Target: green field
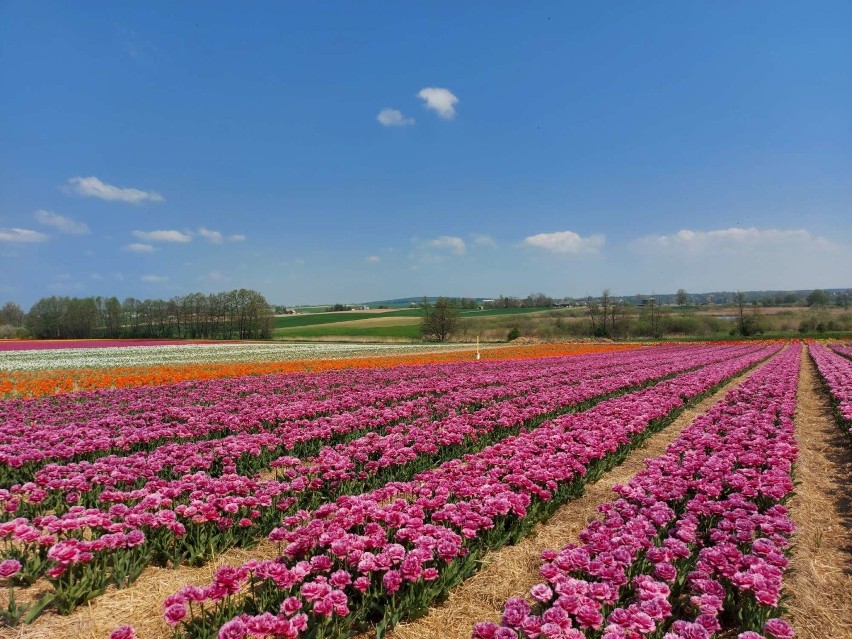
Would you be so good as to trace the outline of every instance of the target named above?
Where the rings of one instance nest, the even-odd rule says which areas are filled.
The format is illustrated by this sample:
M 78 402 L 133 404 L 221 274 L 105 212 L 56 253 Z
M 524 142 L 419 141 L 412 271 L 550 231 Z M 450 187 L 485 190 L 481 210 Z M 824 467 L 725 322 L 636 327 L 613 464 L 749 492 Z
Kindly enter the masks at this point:
M 332 337 L 344 339 L 348 337 L 403 338 L 415 340 L 420 338 L 419 324 L 400 326 L 379 326 L 363 327 L 326 325 L 311 327 L 304 327 L 274 331 L 274 339 L 314 339 L 328 337 Z
M 273 334 L 274 339 L 312 339 L 335 338 L 343 340 L 349 337 L 363 338 L 368 337 L 379 339 L 385 338 L 396 339 L 402 338 L 415 340 L 420 338 L 419 326 L 409 318 L 421 317 L 423 312 L 421 308 L 405 308 L 394 310 L 384 310 L 376 312 L 350 311 L 315 313 L 281 316 L 276 317 Z M 552 310 L 545 308 L 499 308 L 497 309 L 467 309 L 459 311 L 461 318 L 468 321 L 484 318 L 500 319 L 518 315 L 533 315 Z M 392 318 L 401 318 L 399 324 L 393 323 Z M 337 325 L 346 322 L 341 326 Z

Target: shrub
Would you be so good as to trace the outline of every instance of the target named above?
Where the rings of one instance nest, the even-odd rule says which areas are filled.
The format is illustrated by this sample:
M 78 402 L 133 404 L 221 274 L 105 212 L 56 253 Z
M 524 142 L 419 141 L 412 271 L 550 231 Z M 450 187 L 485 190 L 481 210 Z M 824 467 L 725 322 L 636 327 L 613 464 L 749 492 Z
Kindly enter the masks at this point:
M 513 327 L 508 333 L 507 337 L 507 341 L 512 341 L 519 338 L 520 336 L 520 331 L 517 327 Z

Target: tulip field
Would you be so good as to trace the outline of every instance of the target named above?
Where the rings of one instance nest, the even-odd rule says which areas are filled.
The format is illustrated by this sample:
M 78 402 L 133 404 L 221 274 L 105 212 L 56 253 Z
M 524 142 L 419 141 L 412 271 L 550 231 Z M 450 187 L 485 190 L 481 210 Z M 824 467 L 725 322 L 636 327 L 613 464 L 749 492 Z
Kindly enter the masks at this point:
M 657 346 L 573 345 L 496 349 L 475 360 L 470 350 L 371 352 L 282 356 L 272 345 L 247 344 L 223 354 L 218 345 L 104 345 L 98 349 L 52 351 L 19 350 L 0 351 L 0 375 L 19 384 L 0 401 L 0 539 L 0 614 L 12 637 L 66 636 L 49 624 L 100 608 L 163 569 L 178 581 L 159 601 L 158 619 L 141 627 L 137 619 L 106 615 L 109 627 L 85 628 L 86 636 L 201 639 L 383 637 L 429 613 L 504 548 L 518 543 L 680 416 L 736 378 L 734 385 L 672 439 L 667 448 L 599 505 L 599 516 L 583 523 L 578 539 L 544 552 L 537 566 L 541 583 L 504 601 L 496 618 L 471 619 L 464 635 L 476 639 L 786 639 L 795 635 L 787 613 L 785 583 L 797 533 L 788 502 L 794 494 L 799 449 L 795 421 L 803 356 L 814 363 L 837 430 L 852 437 L 852 351 L 847 344 L 745 342 Z M 239 550 L 241 561 L 216 568 L 205 581 L 179 580 Z M 21 380 L 34 373 L 53 381 L 29 389 Z

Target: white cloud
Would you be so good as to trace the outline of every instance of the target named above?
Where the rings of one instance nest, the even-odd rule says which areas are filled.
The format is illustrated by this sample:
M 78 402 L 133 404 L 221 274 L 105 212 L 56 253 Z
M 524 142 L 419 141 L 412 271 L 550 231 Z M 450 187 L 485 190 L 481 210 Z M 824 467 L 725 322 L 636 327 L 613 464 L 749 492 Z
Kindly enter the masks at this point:
M 32 230 L 20 228 L 0 228 L 0 242 L 11 243 L 35 243 L 47 241 L 50 238 L 46 234 Z
M 192 235 L 178 230 L 158 230 L 146 232 L 144 231 L 134 230 L 133 235 L 137 238 L 146 242 L 160 242 L 183 243 L 189 243 L 192 239 Z
M 473 239 L 473 243 L 477 246 L 487 247 L 492 248 L 496 248 L 497 244 L 495 240 L 489 235 L 485 234 L 474 234 L 471 236 Z
M 169 277 L 167 276 L 163 276 L 148 274 L 149 275 L 144 275 L 140 277 L 140 281 L 151 283 L 160 283 L 168 281 Z
M 155 252 L 157 249 L 153 245 L 145 243 L 131 243 L 122 247 L 123 250 L 136 253 L 148 253 Z
M 117 201 L 138 204 L 148 201 L 153 202 L 161 202 L 165 200 L 159 193 L 152 191 L 145 191 L 133 188 L 122 188 L 105 183 L 96 177 L 73 177 L 68 180 L 68 189 L 82 196 L 93 197 L 109 201 Z
M 224 275 L 219 271 L 210 271 L 204 276 L 200 279 L 206 280 L 212 282 L 225 282 L 230 281 L 230 278 Z
M 636 243 L 640 249 L 650 252 L 674 252 L 694 255 L 707 253 L 738 252 L 749 248 L 753 249 L 790 246 L 828 249 L 834 245 L 825 238 L 815 236 L 803 229 L 784 230 L 780 229 L 760 229 L 753 227 L 744 228 L 730 227 L 732 228 L 704 231 L 696 231 L 684 229 L 670 235 L 655 235 L 639 238 Z
M 222 233 L 218 231 L 206 229 L 202 227 L 198 229 L 198 234 L 202 237 L 206 239 L 211 243 L 216 244 L 222 244 L 224 240 Z
M 103 281 L 103 276 L 98 273 L 94 273 L 90 274 L 90 279 L 94 280 L 95 281 Z
M 603 234 L 595 234 L 587 237 L 583 237 L 572 231 L 561 231 L 550 233 L 541 233 L 526 237 L 523 241 L 523 245 L 557 254 L 571 255 L 590 254 L 597 254 L 606 241 Z
M 440 249 L 447 249 L 457 255 L 463 255 L 466 251 L 466 245 L 463 239 L 455 236 L 441 236 L 433 240 L 426 242 L 428 247 Z
M 369 263 L 379 263 L 382 259 L 378 256 L 374 255 L 370 255 L 365 258 L 365 261 Z
M 397 127 L 414 125 L 415 121 L 414 118 L 406 117 L 398 110 L 390 108 L 385 108 L 380 111 L 377 117 L 378 122 L 387 127 Z
M 33 215 L 39 223 L 45 226 L 49 226 L 55 228 L 58 232 L 71 235 L 82 235 L 91 233 L 86 224 L 78 222 L 66 217 L 44 210 L 39 210 Z
M 421 90 L 417 96 L 426 102 L 426 107 L 436 112 L 441 118 L 449 120 L 453 119 L 456 114 L 454 105 L 459 102 L 458 98 L 451 92 L 444 88 L 428 87 Z
M 234 235 L 228 235 L 227 240 L 231 242 L 241 242 L 246 240 L 246 236 L 243 234 L 232 234 Z

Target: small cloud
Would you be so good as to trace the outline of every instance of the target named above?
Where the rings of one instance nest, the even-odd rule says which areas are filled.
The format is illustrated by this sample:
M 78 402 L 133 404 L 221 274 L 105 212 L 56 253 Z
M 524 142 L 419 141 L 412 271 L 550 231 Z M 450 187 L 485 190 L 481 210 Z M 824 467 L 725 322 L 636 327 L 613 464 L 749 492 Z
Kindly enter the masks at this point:
M 433 240 L 427 242 L 426 245 L 431 248 L 444 249 L 448 249 L 453 253 L 457 255 L 464 255 L 466 251 L 466 245 L 463 239 L 455 236 L 441 236 Z
M 224 240 L 222 233 L 218 231 L 206 229 L 202 227 L 198 229 L 198 234 L 202 237 L 206 239 L 211 243 L 216 244 L 222 244 Z
M 241 242 L 246 240 L 246 236 L 243 234 L 234 234 L 228 236 L 227 239 L 230 242 Z
M 374 255 L 370 255 L 365 258 L 365 261 L 369 263 L 379 263 L 382 259 L 378 256 Z
M 135 230 L 131 233 L 137 238 L 146 242 L 159 242 L 182 243 L 189 243 L 192 239 L 191 233 L 185 233 L 178 230 L 158 230 L 146 232 Z
M 636 243 L 641 249 L 651 252 L 677 252 L 689 254 L 704 254 L 710 252 L 716 253 L 720 251 L 739 250 L 748 247 L 754 248 L 787 246 L 810 247 L 820 249 L 827 249 L 833 246 L 830 240 L 814 235 L 803 229 L 794 229 L 790 230 L 747 228 L 732 227 L 732 228 L 704 231 L 698 231 L 683 229 L 671 235 L 656 235 L 639 238 Z
M 113 274 L 113 279 L 117 281 L 122 281 L 125 279 L 123 274 L 119 272 L 117 272 Z
M 66 217 L 44 210 L 39 210 L 33 215 L 41 225 L 52 227 L 61 233 L 72 235 L 80 235 L 89 234 L 90 231 L 86 224 L 78 222 Z
M 496 248 L 497 244 L 495 240 L 489 235 L 473 234 L 472 236 L 474 245 L 484 247 L 492 248 Z
M 600 234 L 583 237 L 573 231 L 561 231 L 550 233 L 542 233 L 527 237 L 522 242 L 524 246 L 544 250 L 552 253 L 569 255 L 592 254 L 598 253 L 605 242 L 605 236 Z
M 29 229 L 17 228 L 0 228 L 0 242 L 9 243 L 35 243 L 47 241 L 50 237 L 43 233 Z
M 71 281 L 70 276 L 57 276 L 56 280 L 48 285 L 48 289 L 59 292 L 71 292 L 84 290 L 85 288 L 81 282 L 75 281 Z
M 211 271 L 201 278 L 211 282 L 226 282 L 231 279 L 225 276 L 219 271 Z
M 123 250 L 136 253 L 151 253 L 157 250 L 153 245 L 145 243 L 132 243 L 122 247 L 122 251 Z
M 119 35 L 123 47 L 126 53 L 133 59 L 137 61 L 141 61 L 151 59 L 158 59 L 160 56 L 160 50 L 149 42 L 143 39 L 138 33 L 131 29 L 120 29 Z
M 414 118 L 406 117 L 398 110 L 389 108 L 385 108 L 380 111 L 377 117 L 378 122 L 387 127 L 397 127 L 414 125 L 415 121 Z
M 149 283 L 161 283 L 165 282 L 169 280 L 169 276 L 163 276 L 148 274 L 149 275 L 144 275 L 140 277 L 141 281 Z
M 161 202 L 165 200 L 159 193 L 152 191 L 145 191 L 133 188 L 122 188 L 105 183 L 96 177 L 72 177 L 67 181 L 66 190 L 73 192 L 86 197 L 94 197 L 109 201 L 119 201 L 128 203 L 139 204 L 147 201 L 152 202 Z
M 458 98 L 451 92 L 444 88 L 428 87 L 421 90 L 417 95 L 420 98 L 425 101 L 426 107 L 434 111 L 443 119 L 450 120 L 454 118 L 456 114 L 454 105 L 459 102 Z
M 92 273 L 89 278 L 95 281 L 103 281 L 103 276 L 98 273 Z

